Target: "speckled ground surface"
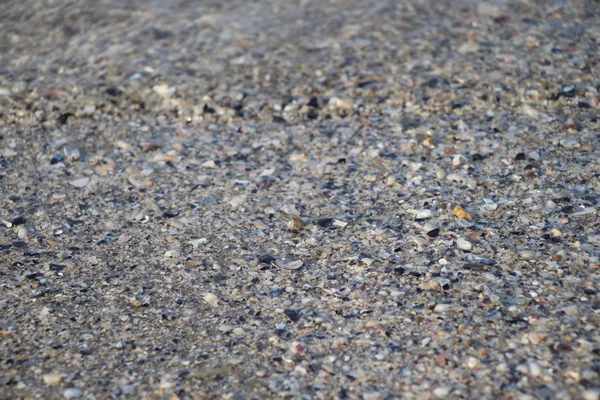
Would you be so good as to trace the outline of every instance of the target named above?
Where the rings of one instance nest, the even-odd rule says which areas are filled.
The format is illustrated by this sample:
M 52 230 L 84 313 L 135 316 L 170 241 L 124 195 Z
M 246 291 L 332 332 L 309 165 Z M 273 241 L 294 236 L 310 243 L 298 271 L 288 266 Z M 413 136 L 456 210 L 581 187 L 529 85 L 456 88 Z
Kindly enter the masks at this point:
M 25 0 L 0 3 L 0 398 L 5 399 L 263 399 L 278 398 L 327 399 L 598 399 L 600 394 L 599 327 L 600 224 L 598 219 L 600 184 L 600 4 L 596 1 L 246 1 L 41 1 Z

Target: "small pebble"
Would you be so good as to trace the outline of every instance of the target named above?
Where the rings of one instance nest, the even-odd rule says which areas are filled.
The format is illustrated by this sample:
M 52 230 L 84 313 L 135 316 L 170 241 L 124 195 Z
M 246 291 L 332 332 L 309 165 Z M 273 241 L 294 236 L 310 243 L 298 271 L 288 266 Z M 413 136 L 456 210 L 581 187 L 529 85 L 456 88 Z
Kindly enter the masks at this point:
M 66 389 L 63 393 L 64 398 L 67 399 L 73 399 L 81 397 L 83 395 L 83 391 L 81 389 L 75 388 L 68 388 L 70 389 Z
M 458 249 L 465 251 L 471 251 L 472 249 L 472 243 L 467 240 L 463 238 L 458 238 L 456 242 L 456 245 Z
M 60 384 L 63 380 L 65 376 L 61 374 L 45 374 L 43 377 L 44 382 L 49 386 L 55 386 Z
M 420 220 L 432 218 L 432 212 L 429 210 L 425 209 L 425 210 L 418 211 L 415 217 L 416 220 Z
M 81 178 L 70 181 L 69 184 L 77 188 L 82 188 L 86 187 L 89 183 L 90 182 L 90 178 L 88 177 L 83 177 L 85 178 Z

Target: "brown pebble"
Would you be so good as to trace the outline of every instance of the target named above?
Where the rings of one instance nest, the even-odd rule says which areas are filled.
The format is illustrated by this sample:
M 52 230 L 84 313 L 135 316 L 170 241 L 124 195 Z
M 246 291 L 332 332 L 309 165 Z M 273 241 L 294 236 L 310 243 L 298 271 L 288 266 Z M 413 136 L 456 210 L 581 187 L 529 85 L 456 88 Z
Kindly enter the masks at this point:
M 453 211 L 453 215 L 461 219 L 462 219 L 470 221 L 473 219 L 472 215 L 466 211 L 465 211 L 463 207 L 459 205 L 458 205 L 454 207 Z

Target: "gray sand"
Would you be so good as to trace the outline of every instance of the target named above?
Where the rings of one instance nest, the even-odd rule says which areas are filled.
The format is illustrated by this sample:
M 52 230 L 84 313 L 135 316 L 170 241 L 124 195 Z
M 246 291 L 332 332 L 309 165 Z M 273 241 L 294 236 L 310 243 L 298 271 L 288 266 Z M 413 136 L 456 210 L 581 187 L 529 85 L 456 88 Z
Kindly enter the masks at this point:
M 264 399 L 277 398 L 324 399 L 598 399 L 600 395 L 599 332 L 600 210 L 600 5 L 599 1 L 316 1 L 154 1 L 13 0 L 0 2 L 0 399 Z

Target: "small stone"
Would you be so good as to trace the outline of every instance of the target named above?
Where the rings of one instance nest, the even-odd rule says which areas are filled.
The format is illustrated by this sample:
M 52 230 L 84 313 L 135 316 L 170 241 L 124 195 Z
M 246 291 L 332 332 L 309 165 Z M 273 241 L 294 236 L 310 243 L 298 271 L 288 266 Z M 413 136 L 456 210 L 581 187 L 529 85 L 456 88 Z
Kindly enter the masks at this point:
M 276 261 L 276 259 L 273 255 L 269 254 L 264 254 L 260 256 L 259 255 L 258 262 L 261 264 L 269 264 L 275 261 Z
M 278 260 L 272 263 L 280 269 L 291 270 L 296 270 L 302 267 L 304 263 L 300 260 L 290 261 L 280 260 Z
M 427 222 L 427 223 L 423 225 L 423 231 L 430 237 L 436 237 L 438 236 L 440 232 L 440 228 L 437 226 L 432 222 Z
M 288 223 L 288 226 L 287 224 L 289 230 L 297 232 L 303 229 L 305 225 L 302 219 L 298 216 L 294 216 Z
M 470 221 L 473 219 L 472 215 L 465 210 L 462 206 L 458 205 L 454 207 L 453 211 L 453 215 L 461 219 L 468 220 L 466 221 Z
M 207 238 L 199 238 L 197 239 L 193 239 L 187 242 L 187 243 L 191 245 L 195 248 L 199 246 L 200 245 L 209 243 Z
M 129 242 L 133 237 L 134 236 L 123 234 L 121 234 L 118 239 L 118 243 L 121 244 L 123 244 Z
M 210 160 L 205 162 L 200 166 L 203 168 L 213 169 L 217 167 L 216 163 L 212 160 Z
M 466 363 L 467 367 L 470 369 L 477 369 L 479 368 L 481 364 L 479 360 L 480 359 L 478 359 L 474 357 L 468 357 Z
M 458 240 L 457 238 L 456 244 L 457 248 L 464 251 L 471 251 L 472 249 L 472 245 L 470 242 L 463 238 L 459 238 Z
M 80 150 L 76 148 L 65 148 L 63 151 L 65 158 L 70 161 L 76 161 L 80 160 L 81 156 Z
M 77 188 L 84 188 L 89 184 L 90 180 L 90 178 L 88 177 L 83 177 L 85 178 L 81 178 L 70 181 L 69 184 Z
M 136 386 L 132 384 L 126 384 L 120 386 L 120 390 L 122 395 L 135 395 L 136 393 Z
M 456 155 L 453 157 L 452 164 L 454 167 L 459 166 L 465 164 L 466 160 L 462 155 Z
M 7 149 L 1 154 L 6 158 L 13 158 L 17 156 L 18 154 L 17 152 L 12 149 Z
M 429 210 L 425 209 L 425 210 L 418 211 L 415 217 L 416 220 L 420 220 L 432 218 L 432 212 Z
M 285 311 L 284 309 L 284 314 L 293 322 L 298 322 L 299 318 L 299 314 L 298 311 L 291 309 L 286 309 Z
M 12 225 L 16 226 L 25 224 L 26 222 L 26 218 L 21 216 L 16 216 L 12 221 Z
M 582 399 L 585 400 L 599 400 L 600 398 L 600 388 L 597 388 L 593 389 L 589 389 L 582 392 Z
M 442 313 L 453 310 L 454 305 L 452 304 L 438 304 L 434 307 L 433 311 L 437 313 Z
M 19 228 L 17 232 L 17 237 L 20 239 L 24 239 L 28 237 L 29 235 L 29 230 L 26 228 Z
M 52 157 L 50 161 L 50 164 L 53 165 L 60 163 L 64 161 L 64 158 L 60 155 L 56 155 Z
M 219 300 L 217 296 L 215 294 L 211 293 L 207 293 L 203 298 L 206 303 L 213 307 L 217 307 L 219 304 Z
M 438 398 L 442 399 L 447 397 L 450 393 L 451 391 L 451 387 L 447 386 L 445 387 L 439 387 L 433 390 L 433 394 Z
M 62 374 L 45 374 L 43 377 L 44 382 L 49 386 L 55 386 L 60 384 L 63 380 L 65 376 Z
M 524 250 L 519 252 L 519 256 L 523 259 L 527 260 L 535 258 L 536 254 L 534 251 L 530 250 Z
M 233 210 L 237 210 L 245 201 L 247 199 L 243 196 L 236 196 L 229 201 L 229 203 Z
M 174 218 L 180 215 L 180 211 L 172 210 L 167 210 L 163 212 L 163 216 L 166 218 Z
M 573 216 L 582 216 L 589 215 L 597 213 L 597 210 L 593 207 L 587 207 L 573 213 Z
M 75 388 L 69 388 L 64 391 L 63 395 L 65 398 L 66 399 L 72 399 L 81 397 L 83 395 L 83 391 L 81 389 Z
M 339 220 L 335 220 L 333 223 L 334 226 L 341 228 L 345 228 L 348 224 L 347 222 Z
M 560 145 L 568 149 L 574 149 L 580 147 L 581 144 L 575 139 L 562 139 L 564 140 L 560 140 Z
M 334 221 L 334 219 L 332 218 L 321 218 L 317 220 L 317 225 L 322 228 L 327 228 L 331 227 Z
M 530 375 L 534 377 L 538 377 L 541 375 L 542 371 L 540 365 L 535 362 L 532 361 L 528 363 L 529 371 Z

